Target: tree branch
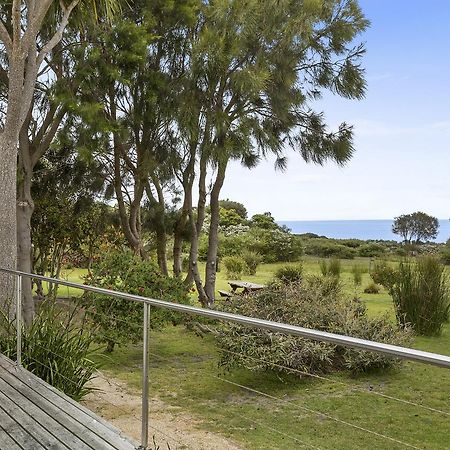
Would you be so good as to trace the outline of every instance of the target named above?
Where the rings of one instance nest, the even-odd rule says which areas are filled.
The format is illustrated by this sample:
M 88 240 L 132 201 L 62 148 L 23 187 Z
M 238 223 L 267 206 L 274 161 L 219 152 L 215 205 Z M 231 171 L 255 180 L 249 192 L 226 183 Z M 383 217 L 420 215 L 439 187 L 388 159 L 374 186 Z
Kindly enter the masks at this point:
M 0 23 L 0 38 L 4 45 L 8 56 L 9 57 L 11 56 L 12 48 L 12 41 L 10 36 L 3 22 L 1 20 Z

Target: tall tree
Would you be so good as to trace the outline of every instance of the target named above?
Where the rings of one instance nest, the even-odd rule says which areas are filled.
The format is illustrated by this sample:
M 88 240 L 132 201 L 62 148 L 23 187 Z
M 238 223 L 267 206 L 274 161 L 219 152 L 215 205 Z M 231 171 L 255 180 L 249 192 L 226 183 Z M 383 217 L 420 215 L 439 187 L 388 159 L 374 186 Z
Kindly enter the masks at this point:
M 439 227 L 439 222 L 437 218 L 422 212 L 415 212 L 411 214 L 402 215 L 395 218 L 392 227 L 392 232 L 401 236 L 404 242 L 409 244 L 414 239 L 417 244 L 426 240 L 435 239 L 437 235 Z
M 0 6 L 0 50 L 2 58 L 1 74 L 7 88 L 6 101 L 3 107 L 2 127 L 0 133 L 0 203 L 3 209 L 0 219 L 0 254 L 2 254 L 2 267 L 16 269 L 17 251 L 17 233 L 16 210 L 16 198 L 17 174 L 17 150 L 20 132 L 29 115 L 36 84 L 42 64 L 47 57 L 61 41 L 73 10 L 80 4 L 83 8 L 92 8 L 101 7 L 104 12 L 110 15 L 118 4 L 116 0 L 74 0 L 70 1 L 38 0 L 14 0 Z M 14 291 L 13 278 L 0 273 L 0 284 L 2 288 L 0 296 L 0 305 L 6 305 L 7 301 L 12 298 Z M 46 21 L 50 21 L 51 27 L 46 27 Z
M 364 52 L 363 45 L 353 45 L 354 38 L 368 26 L 356 0 L 336 0 L 314 1 L 282 0 L 275 3 L 270 0 L 224 0 L 215 2 L 205 2 L 197 24 L 189 38 L 188 55 L 186 59 L 186 100 L 178 127 L 184 131 L 186 153 L 190 156 L 183 159 L 182 175 L 188 214 L 191 225 L 190 277 L 194 279 L 202 304 L 209 305 L 214 302 L 219 216 L 219 195 L 224 182 L 229 161 L 236 159 L 251 167 L 268 154 L 274 154 L 280 168 L 286 164 L 285 150 L 290 147 L 299 152 L 304 161 L 322 164 L 329 159 L 343 165 L 350 159 L 353 151 L 351 126 L 344 123 L 334 132 L 327 130 L 322 113 L 313 112 L 311 100 L 318 98 L 325 89 L 347 98 L 361 99 L 364 95 L 365 85 L 360 59 Z M 213 173 L 211 180 L 209 242 L 204 285 L 198 271 L 196 242 L 202 226 L 207 193 L 208 172 L 212 169 Z M 192 204 L 194 179 L 198 174 L 199 200 L 195 211 Z

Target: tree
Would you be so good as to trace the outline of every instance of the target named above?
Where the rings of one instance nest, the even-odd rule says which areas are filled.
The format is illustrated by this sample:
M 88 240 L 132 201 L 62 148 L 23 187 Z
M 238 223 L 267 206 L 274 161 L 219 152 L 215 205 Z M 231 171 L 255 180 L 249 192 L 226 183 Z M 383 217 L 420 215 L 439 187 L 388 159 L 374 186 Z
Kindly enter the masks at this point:
M 351 126 L 344 123 L 333 133 L 326 127 L 322 114 L 312 110 L 309 100 L 320 97 L 323 88 L 342 96 L 357 99 L 364 97 L 365 84 L 359 60 L 365 51 L 362 45 L 352 47 L 352 40 L 369 25 L 356 1 L 329 0 L 324 2 L 283 0 L 278 2 L 255 0 L 244 2 L 231 0 L 218 2 L 204 2 L 196 28 L 188 35 L 187 54 L 185 58 L 186 86 L 184 106 L 180 108 L 179 131 L 186 150 L 182 168 L 185 201 L 183 208 L 189 218 L 191 229 L 190 273 L 195 282 L 201 303 L 207 305 L 214 303 L 215 280 L 220 212 L 219 197 L 225 178 L 228 164 L 231 160 L 239 160 L 250 169 L 268 154 L 274 154 L 279 168 L 286 165 L 285 150 L 289 148 L 299 152 L 304 161 L 323 164 L 330 159 L 342 165 L 350 159 L 353 151 Z M 208 255 L 203 286 L 197 263 L 198 239 L 203 222 L 207 191 L 208 169 L 213 172 L 210 194 L 210 217 Z M 198 174 L 198 201 L 196 210 L 192 204 L 192 186 Z
M 234 210 L 243 220 L 247 220 L 247 215 L 248 213 L 246 208 L 242 203 L 234 201 L 227 199 L 223 200 L 220 200 L 219 203 L 220 207 L 226 210 Z
M 28 117 L 39 72 L 44 61 L 60 42 L 73 11 L 78 5 L 104 11 L 109 15 L 116 10 L 119 0 L 75 0 L 57 2 L 53 0 L 12 0 L 12 2 L 4 3 L 0 6 L 0 40 L 2 44 L 0 51 L 1 56 L 0 73 L 7 87 L 6 100 L 3 105 L 2 127 L 0 133 L 0 203 L 3 209 L 0 218 L 0 254 L 2 254 L 3 268 L 16 269 L 17 251 L 17 232 L 16 209 L 20 204 L 16 205 L 17 165 L 17 149 L 19 141 L 19 133 Z M 13 296 L 14 290 L 13 278 L 0 273 L 0 283 L 2 287 L 2 293 L 0 297 L 0 306 L 4 305 Z M 30 320 L 30 313 L 26 317 Z
M 417 244 L 426 240 L 435 239 L 437 235 L 439 227 L 439 222 L 437 218 L 422 212 L 415 212 L 415 213 L 403 215 L 395 218 L 392 227 L 392 232 L 402 237 L 404 242 L 409 244 L 414 239 Z

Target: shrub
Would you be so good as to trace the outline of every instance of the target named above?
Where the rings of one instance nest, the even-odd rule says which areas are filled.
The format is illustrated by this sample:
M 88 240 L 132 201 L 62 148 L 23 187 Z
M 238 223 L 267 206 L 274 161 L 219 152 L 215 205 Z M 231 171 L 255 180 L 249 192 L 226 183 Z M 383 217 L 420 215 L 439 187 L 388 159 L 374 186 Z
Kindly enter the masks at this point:
M 374 242 L 372 243 L 365 244 L 359 247 L 358 252 L 359 256 L 364 257 L 379 257 L 385 254 L 386 250 L 384 246 L 380 244 Z
M 449 294 L 448 279 L 443 266 L 435 256 L 422 256 L 417 258 L 415 262 L 408 260 L 401 262 L 397 271 L 395 281 L 389 290 L 394 302 L 397 319 L 400 324 L 410 324 L 419 335 L 436 335 L 440 333 L 443 323 L 448 319 L 449 307 Z
M 360 286 L 362 283 L 362 276 L 363 270 L 361 266 L 356 264 L 352 266 L 352 270 L 353 280 L 355 286 Z
M 163 275 L 156 264 L 152 261 L 143 261 L 129 251 L 108 253 L 98 262 L 93 265 L 91 273 L 85 279 L 86 284 L 102 287 L 137 295 L 188 304 L 189 300 L 186 289 L 181 280 Z M 142 337 L 142 329 L 143 307 L 140 303 L 118 298 L 86 292 L 79 301 L 80 305 L 84 307 L 88 321 L 95 326 L 97 341 L 107 343 L 107 351 L 112 351 L 115 345 L 127 342 L 137 342 Z M 150 323 L 152 328 L 160 328 L 169 323 L 178 323 L 181 319 L 179 314 L 162 308 L 153 308 Z
M 336 278 L 340 278 L 341 270 L 341 262 L 338 258 L 333 258 L 328 261 L 324 260 L 320 260 L 319 263 L 321 272 L 323 276 L 331 276 Z
M 227 256 L 222 259 L 222 263 L 226 270 L 227 277 L 239 280 L 246 267 L 245 261 L 241 257 L 235 256 Z
M 244 260 L 246 267 L 245 271 L 250 275 L 255 275 L 258 266 L 262 261 L 262 256 L 258 253 L 247 250 L 243 252 L 242 253 L 242 259 Z
M 300 263 L 295 265 L 288 265 L 281 267 L 276 271 L 274 276 L 276 280 L 278 280 L 282 283 L 286 284 L 293 283 L 297 283 L 301 282 L 303 274 L 303 267 Z
M 383 261 L 376 261 L 370 273 L 370 275 L 374 283 L 384 286 L 385 288 L 389 290 L 395 282 L 396 278 L 396 270 L 392 267 L 387 264 L 387 262 L 382 260 Z
M 356 253 L 354 248 L 347 247 L 347 246 L 338 244 L 330 240 L 326 239 L 322 239 L 318 238 L 309 240 L 305 246 L 305 253 L 309 255 L 317 256 L 322 258 L 326 258 L 333 257 L 345 259 L 353 259 Z
M 31 326 L 24 328 L 22 332 L 22 363 L 25 368 L 37 376 L 74 399 L 79 400 L 92 390 L 85 384 L 93 378 L 98 366 L 91 358 L 98 350 L 93 346 L 94 334 L 82 327 L 74 312 L 70 313 L 56 307 L 53 302 L 45 302 L 37 313 Z M 8 319 L 0 310 L 0 352 L 12 359 L 16 359 L 16 332 L 15 323 Z
M 448 244 L 441 250 L 440 255 L 441 259 L 444 265 L 450 265 L 450 245 L 449 247 Z
M 316 277 L 307 277 L 300 283 L 286 285 L 278 288 L 273 286 L 245 298 L 235 297 L 222 307 L 233 313 L 341 334 L 348 334 L 389 343 L 404 344 L 409 340 L 409 334 L 391 323 L 387 317 L 372 319 L 366 316 L 365 307 L 359 302 L 346 300 L 342 297 L 340 284 L 328 278 Z M 298 372 L 317 373 L 347 369 L 358 372 L 390 367 L 397 362 L 389 357 L 352 349 L 346 349 L 340 346 L 264 330 L 260 330 L 236 324 L 227 323 L 219 326 L 215 331 L 221 355 L 220 364 L 226 368 L 243 367 L 256 371 L 269 370 L 298 373 Z
M 380 291 L 380 286 L 374 283 L 375 282 L 370 282 L 366 287 L 365 286 L 364 293 L 371 294 L 378 294 Z

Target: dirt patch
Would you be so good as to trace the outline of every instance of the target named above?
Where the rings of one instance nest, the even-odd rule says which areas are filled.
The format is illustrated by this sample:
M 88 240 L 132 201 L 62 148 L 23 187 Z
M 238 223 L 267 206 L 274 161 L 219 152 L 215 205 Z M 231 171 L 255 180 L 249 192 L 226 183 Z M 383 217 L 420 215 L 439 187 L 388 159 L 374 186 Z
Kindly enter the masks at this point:
M 149 429 L 149 441 L 152 441 L 153 436 L 158 447 L 162 450 L 167 449 L 169 445 L 171 449 L 228 450 L 239 450 L 243 448 L 234 442 L 219 435 L 202 429 L 198 427 L 202 422 L 197 418 L 182 410 L 178 407 L 169 406 L 157 398 L 152 398 L 150 402 Z M 96 390 L 85 397 L 82 402 L 88 408 L 105 419 L 131 437 L 137 442 L 140 442 L 141 432 L 141 397 L 140 393 L 131 389 L 126 383 L 102 374 L 90 383 Z

